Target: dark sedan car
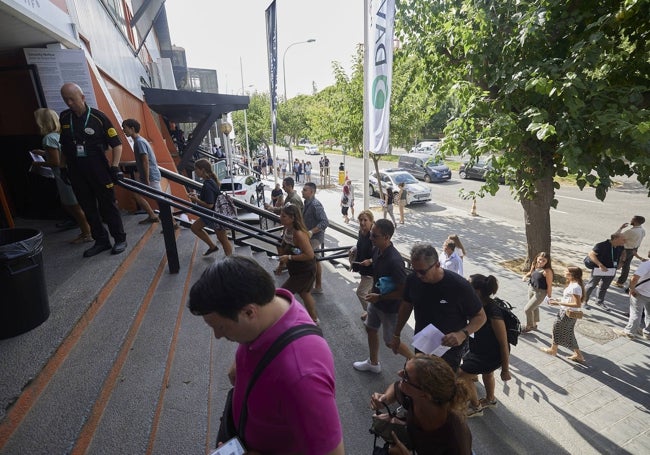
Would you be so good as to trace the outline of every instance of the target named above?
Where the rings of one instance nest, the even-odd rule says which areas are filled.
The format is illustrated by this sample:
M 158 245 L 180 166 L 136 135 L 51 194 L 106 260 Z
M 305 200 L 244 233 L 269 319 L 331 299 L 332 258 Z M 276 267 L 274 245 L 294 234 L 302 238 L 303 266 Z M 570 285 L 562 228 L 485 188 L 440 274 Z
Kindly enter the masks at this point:
M 476 162 L 471 166 L 468 165 L 469 162 L 466 162 L 461 165 L 459 169 L 459 174 L 460 178 L 465 179 L 473 179 L 485 181 L 487 174 L 494 171 L 494 169 L 489 163 L 489 162 L 481 159 Z M 502 176 L 499 176 L 499 184 L 504 184 L 506 179 Z

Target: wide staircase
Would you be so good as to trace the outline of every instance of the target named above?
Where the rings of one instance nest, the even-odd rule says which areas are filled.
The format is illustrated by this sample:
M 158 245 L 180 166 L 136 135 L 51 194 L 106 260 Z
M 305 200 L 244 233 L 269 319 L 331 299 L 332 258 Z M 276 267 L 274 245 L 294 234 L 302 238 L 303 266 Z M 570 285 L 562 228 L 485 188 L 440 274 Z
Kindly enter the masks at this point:
M 230 386 L 226 374 L 234 358 L 235 344 L 225 340 L 216 340 L 202 318 L 192 315 L 187 308 L 188 291 L 209 264 L 223 255 L 222 251 L 208 257 L 202 257 L 206 246 L 186 228 L 175 230 L 180 273 L 170 273 L 160 224 L 143 226 L 137 223 L 143 216 L 123 215 L 130 248 L 121 255 L 102 254 L 85 260 L 80 253 L 90 245 L 71 245 L 66 242 L 77 233 L 71 231 L 57 232 L 51 222 L 18 221 L 18 227 L 36 228 L 44 233 L 43 266 L 52 314 L 45 323 L 26 333 L 0 342 L 0 454 L 204 454 L 213 448 L 226 393 Z M 358 349 L 336 354 L 337 373 L 354 380 L 358 387 L 384 389 L 385 380 L 352 374 L 348 365 L 366 352 L 365 334 L 358 319 L 360 308 L 353 295 L 355 284 L 334 261 L 324 264 L 325 295 L 316 296 L 325 337 L 351 342 L 351 332 Z M 362 452 L 369 449 L 367 397 L 350 390 L 339 394 L 341 414 L 351 441 L 345 440 L 349 450 L 357 444 Z M 271 273 L 278 263 L 254 246 L 236 245 L 233 253 L 252 257 Z M 350 237 L 338 241 L 328 236 L 329 245 L 351 243 Z M 279 286 L 287 277 L 286 273 L 275 278 Z M 391 371 L 398 370 L 400 360 L 396 359 Z M 360 421 L 363 428 L 354 430 Z

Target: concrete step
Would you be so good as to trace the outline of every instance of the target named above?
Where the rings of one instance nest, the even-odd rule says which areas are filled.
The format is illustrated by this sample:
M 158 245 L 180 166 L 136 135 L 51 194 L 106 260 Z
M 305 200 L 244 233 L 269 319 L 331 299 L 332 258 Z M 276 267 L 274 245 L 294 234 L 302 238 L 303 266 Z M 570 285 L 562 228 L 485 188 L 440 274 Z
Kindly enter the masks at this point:
M 154 291 L 161 277 L 165 272 L 164 247 L 162 241 L 148 241 L 156 233 L 151 235 L 133 249 L 116 271 L 113 280 L 109 279 L 92 304 L 36 379 L 36 386 L 31 386 L 31 394 L 23 393 L 17 405 L 28 407 L 3 450 L 7 453 L 38 453 L 43 447 L 43 437 L 44 431 L 50 436 L 45 444 L 51 453 L 66 453 L 89 438 L 88 428 L 92 428 L 97 417 L 103 410 L 103 404 L 115 383 L 119 382 L 121 367 L 129 353 L 129 345 L 146 318 Z M 181 238 L 186 237 L 189 242 L 186 248 L 180 247 L 179 254 L 187 254 L 186 250 L 191 251 L 195 240 L 187 231 Z M 77 302 L 83 307 L 89 297 L 77 296 Z M 11 409 L 14 416 L 22 414 L 18 410 Z M 95 262 L 88 262 L 91 268 Z M 181 275 L 173 275 L 174 280 Z
M 181 273 L 173 275 L 167 272 L 163 244 L 153 232 L 145 235 L 129 257 L 114 272 L 115 280 L 109 279 L 89 306 L 82 302 L 79 306 L 88 308 L 42 371 L 33 373 L 35 387 L 29 386 L 9 412 L 0 429 L 0 454 L 31 453 L 168 453 L 202 453 L 214 445 L 218 423 L 226 392 L 230 386 L 226 374 L 234 358 L 235 344 L 216 340 L 202 318 L 191 315 L 186 306 L 189 289 L 209 264 L 222 254 L 202 257 L 203 244 L 187 230 L 182 230 L 177 238 Z M 234 253 L 254 257 L 273 266 L 264 253 L 255 253 L 247 246 L 235 247 Z M 75 294 L 78 303 L 84 298 Z

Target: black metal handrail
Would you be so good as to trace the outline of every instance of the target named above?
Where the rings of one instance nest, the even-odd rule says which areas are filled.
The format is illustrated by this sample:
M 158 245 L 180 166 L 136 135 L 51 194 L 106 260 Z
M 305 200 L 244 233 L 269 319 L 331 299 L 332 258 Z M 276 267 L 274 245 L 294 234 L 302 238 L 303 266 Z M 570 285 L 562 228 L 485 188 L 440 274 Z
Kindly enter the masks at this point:
M 117 183 L 128 190 L 157 201 L 159 209 L 170 273 L 178 273 L 180 268 L 174 230 L 174 222 L 171 207 L 178 209 L 176 214 L 187 213 L 206 218 L 219 224 L 232 231 L 233 242 L 240 243 L 252 238 L 264 243 L 273 248 L 281 246 L 281 237 L 273 233 L 283 228 L 279 226 L 268 229 L 257 228 L 240 220 L 228 217 L 214 211 L 168 193 L 154 189 L 147 185 L 132 179 L 124 178 Z M 279 223 L 279 216 L 265 209 L 238 199 L 231 198 L 234 205 L 238 208 L 244 209 L 259 216 L 261 225 L 262 219 Z M 329 261 L 346 257 L 349 246 L 314 249 L 318 261 Z M 159 166 L 162 175 L 169 180 L 176 182 L 186 187 L 200 191 L 203 184 Z M 356 234 L 333 223 L 332 228 L 356 239 Z M 236 233 L 244 233 L 244 238 L 237 238 Z M 326 252 L 339 252 L 331 255 L 325 255 Z M 273 251 L 266 250 L 268 254 L 273 254 Z

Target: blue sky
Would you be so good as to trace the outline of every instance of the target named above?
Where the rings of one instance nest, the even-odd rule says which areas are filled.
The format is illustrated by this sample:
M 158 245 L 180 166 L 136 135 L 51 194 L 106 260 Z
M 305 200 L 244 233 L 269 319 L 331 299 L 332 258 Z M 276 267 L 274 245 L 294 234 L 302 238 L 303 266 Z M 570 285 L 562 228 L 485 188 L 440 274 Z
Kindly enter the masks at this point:
M 166 0 L 166 6 L 172 43 L 185 48 L 189 65 L 193 67 L 217 69 L 221 92 L 230 94 L 241 93 L 240 56 L 242 61 L 245 90 L 267 92 L 269 88 L 265 28 L 265 10 L 271 2 L 266 0 Z M 283 78 L 282 63 L 283 55 L 288 46 L 295 42 L 316 39 L 315 43 L 294 45 L 286 52 L 286 78 L 288 97 L 311 93 L 313 81 L 319 90 L 334 83 L 331 61 L 339 61 L 349 74 L 352 60 L 357 45 L 363 42 L 363 0 L 277 0 L 278 40 L 278 96 L 283 94 Z

